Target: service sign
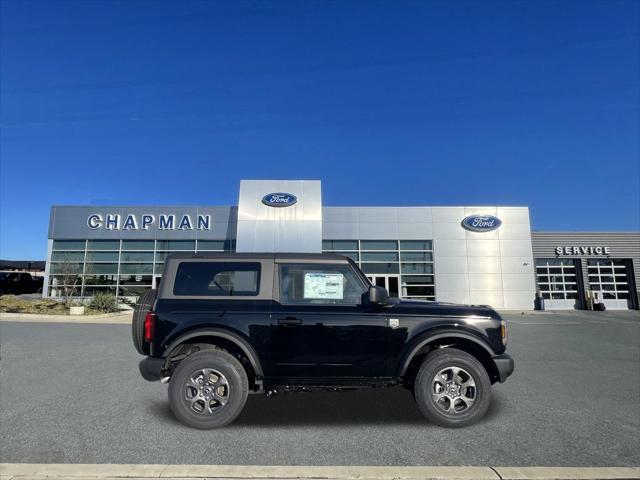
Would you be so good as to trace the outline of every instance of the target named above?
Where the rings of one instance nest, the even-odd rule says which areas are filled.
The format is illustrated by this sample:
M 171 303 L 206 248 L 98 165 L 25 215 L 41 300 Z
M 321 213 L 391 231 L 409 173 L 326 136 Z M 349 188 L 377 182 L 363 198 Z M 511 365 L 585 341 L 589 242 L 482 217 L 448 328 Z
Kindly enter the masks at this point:
M 278 192 L 276 193 L 270 193 L 266 195 L 262 198 L 262 204 L 272 207 L 286 207 L 291 206 L 297 203 L 297 198 L 294 194 Z
M 611 254 L 611 250 L 609 246 L 556 246 L 555 251 L 556 255 L 561 256 L 566 256 L 570 255 L 577 256 L 596 256 L 607 255 L 607 256 Z
M 492 215 L 471 215 L 464 218 L 461 223 L 462 227 L 469 231 L 478 232 L 487 232 L 495 230 L 500 227 L 502 223 L 500 219 Z

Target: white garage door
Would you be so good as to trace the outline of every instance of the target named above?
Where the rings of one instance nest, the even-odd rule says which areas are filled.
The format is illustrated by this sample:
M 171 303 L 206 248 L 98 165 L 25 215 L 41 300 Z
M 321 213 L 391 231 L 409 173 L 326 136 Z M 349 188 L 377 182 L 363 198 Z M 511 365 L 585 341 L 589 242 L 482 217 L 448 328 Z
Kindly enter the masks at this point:
M 606 259 L 592 259 L 588 261 L 588 268 L 589 286 L 592 291 L 597 293 L 599 300 L 603 302 L 608 309 L 628 309 L 630 295 L 628 273 L 626 264 L 624 260 Z
M 559 309 L 573 309 L 578 308 L 577 303 L 579 299 L 578 286 L 576 274 L 576 263 L 574 259 L 536 259 L 536 274 L 537 284 L 542 296 L 545 300 L 545 308 L 550 310 Z

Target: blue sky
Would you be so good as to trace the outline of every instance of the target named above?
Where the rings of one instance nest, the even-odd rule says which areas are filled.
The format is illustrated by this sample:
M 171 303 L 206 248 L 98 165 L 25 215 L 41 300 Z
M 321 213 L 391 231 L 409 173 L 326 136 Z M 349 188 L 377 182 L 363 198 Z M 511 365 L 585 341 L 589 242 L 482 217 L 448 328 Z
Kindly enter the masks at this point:
M 236 204 L 240 178 L 321 178 L 325 205 L 451 205 L 474 204 L 529 205 L 536 230 L 638 230 L 640 226 L 640 1 L 433 2 L 186 2 L 2 1 L 0 5 L 0 258 L 44 258 L 50 204 Z

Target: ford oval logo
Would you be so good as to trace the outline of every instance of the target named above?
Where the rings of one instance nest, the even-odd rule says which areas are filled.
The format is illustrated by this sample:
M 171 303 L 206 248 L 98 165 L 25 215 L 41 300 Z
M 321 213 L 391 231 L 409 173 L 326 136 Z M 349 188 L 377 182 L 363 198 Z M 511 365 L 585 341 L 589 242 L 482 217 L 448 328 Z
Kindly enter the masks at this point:
M 487 232 L 492 231 L 500 227 L 502 223 L 500 219 L 494 216 L 490 215 L 471 215 L 464 218 L 461 223 L 464 228 L 471 231 L 478 232 Z
M 268 206 L 275 207 L 286 207 L 291 206 L 297 203 L 297 198 L 294 194 L 284 193 L 279 192 L 277 193 L 272 193 L 265 195 L 262 199 L 262 203 Z

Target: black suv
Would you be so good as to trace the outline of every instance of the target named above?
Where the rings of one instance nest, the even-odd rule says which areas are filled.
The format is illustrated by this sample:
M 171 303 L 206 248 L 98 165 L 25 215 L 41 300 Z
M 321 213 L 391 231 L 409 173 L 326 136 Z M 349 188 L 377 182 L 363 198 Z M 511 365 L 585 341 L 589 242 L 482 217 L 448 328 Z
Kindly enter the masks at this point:
M 239 415 L 250 393 L 274 393 L 322 389 L 337 390 L 401 385 L 412 389 L 418 406 L 427 418 L 441 426 L 456 427 L 468 425 L 483 417 L 489 405 L 491 384 L 505 381 L 515 368 L 512 358 L 504 353 L 507 340 L 506 323 L 492 308 L 484 306 L 465 306 L 422 301 L 405 301 L 389 298 L 385 289 L 371 285 L 353 261 L 340 255 L 318 254 L 172 254 L 166 260 L 163 278 L 158 290 L 147 291 L 141 298 L 134 312 L 133 337 L 136 349 L 147 357 L 139 363 L 144 379 L 169 382 L 169 402 L 175 417 L 189 426 L 206 429 L 227 425 Z

